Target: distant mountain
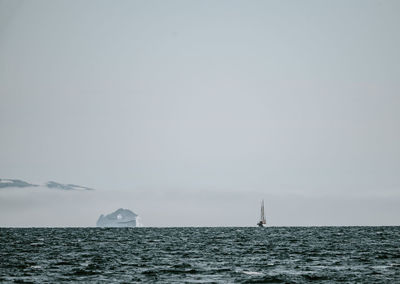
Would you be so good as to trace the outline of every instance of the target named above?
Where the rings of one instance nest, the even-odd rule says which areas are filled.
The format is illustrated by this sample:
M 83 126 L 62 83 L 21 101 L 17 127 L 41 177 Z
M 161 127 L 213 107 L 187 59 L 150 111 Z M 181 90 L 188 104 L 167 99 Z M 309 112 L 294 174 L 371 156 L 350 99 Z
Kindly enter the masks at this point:
M 91 188 L 82 186 L 71 184 L 63 184 L 52 181 L 50 181 L 46 183 L 46 186 L 49 188 L 53 188 L 65 190 L 94 190 Z
M 39 185 L 37 185 L 28 183 L 24 181 L 16 179 L 0 179 L 0 188 L 13 187 L 35 187 Z
M 51 189 L 72 190 L 95 190 L 93 189 L 88 187 L 72 184 L 65 184 L 59 183 L 52 181 L 50 181 L 41 186 L 46 187 Z M 19 188 L 26 187 L 38 187 L 41 185 L 33 184 L 21 180 L 15 179 L 0 179 L 0 188 L 19 187 Z

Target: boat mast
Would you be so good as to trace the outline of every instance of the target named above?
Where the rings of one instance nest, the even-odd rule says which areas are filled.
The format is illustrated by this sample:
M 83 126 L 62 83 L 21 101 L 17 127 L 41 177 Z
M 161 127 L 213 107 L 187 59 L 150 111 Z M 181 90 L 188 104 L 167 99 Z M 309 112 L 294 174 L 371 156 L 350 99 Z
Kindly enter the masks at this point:
M 261 209 L 261 220 L 259 220 L 263 223 L 261 224 L 266 224 L 265 214 L 264 209 L 264 200 L 262 200 Z

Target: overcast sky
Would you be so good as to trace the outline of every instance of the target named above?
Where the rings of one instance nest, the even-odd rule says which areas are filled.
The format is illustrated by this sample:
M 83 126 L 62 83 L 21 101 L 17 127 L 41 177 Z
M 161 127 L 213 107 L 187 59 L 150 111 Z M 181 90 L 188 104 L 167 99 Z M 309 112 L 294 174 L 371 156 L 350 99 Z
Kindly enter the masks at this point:
M 90 197 L 77 194 L 54 198 L 59 193 L 33 192 L 3 190 L 0 194 L 0 225 L 94 225 L 99 213 L 108 213 L 120 207 L 129 208 L 142 216 L 143 224 L 151 226 L 229 225 L 252 226 L 257 222 L 260 200 L 265 197 L 267 218 L 271 225 L 359 225 L 399 224 L 400 208 L 400 1 L 180 1 L 0 1 L 0 178 L 16 178 L 39 183 L 52 180 L 98 188 Z M 59 222 L 56 212 L 76 208 L 78 204 L 87 208 L 85 218 L 77 216 Z M 58 206 L 51 208 L 40 203 L 47 199 Z

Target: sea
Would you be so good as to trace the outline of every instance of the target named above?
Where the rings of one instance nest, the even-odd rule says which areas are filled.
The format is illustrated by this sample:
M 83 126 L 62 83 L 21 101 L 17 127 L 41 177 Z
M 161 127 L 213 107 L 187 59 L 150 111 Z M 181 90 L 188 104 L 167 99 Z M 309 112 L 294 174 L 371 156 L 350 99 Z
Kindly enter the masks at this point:
M 400 283 L 400 227 L 267 227 L 263 228 L 249 227 L 151 228 L 0 228 L 0 283 L 57 283 L 61 282 L 114 283 L 271 283 Z

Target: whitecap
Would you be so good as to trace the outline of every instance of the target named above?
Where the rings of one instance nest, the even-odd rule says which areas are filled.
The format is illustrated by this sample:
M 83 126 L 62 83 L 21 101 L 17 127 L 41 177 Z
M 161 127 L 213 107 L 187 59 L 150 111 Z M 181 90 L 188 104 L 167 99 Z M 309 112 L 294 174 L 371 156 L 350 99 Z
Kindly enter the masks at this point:
M 251 271 L 242 271 L 242 273 L 249 275 L 263 275 L 263 273 Z

